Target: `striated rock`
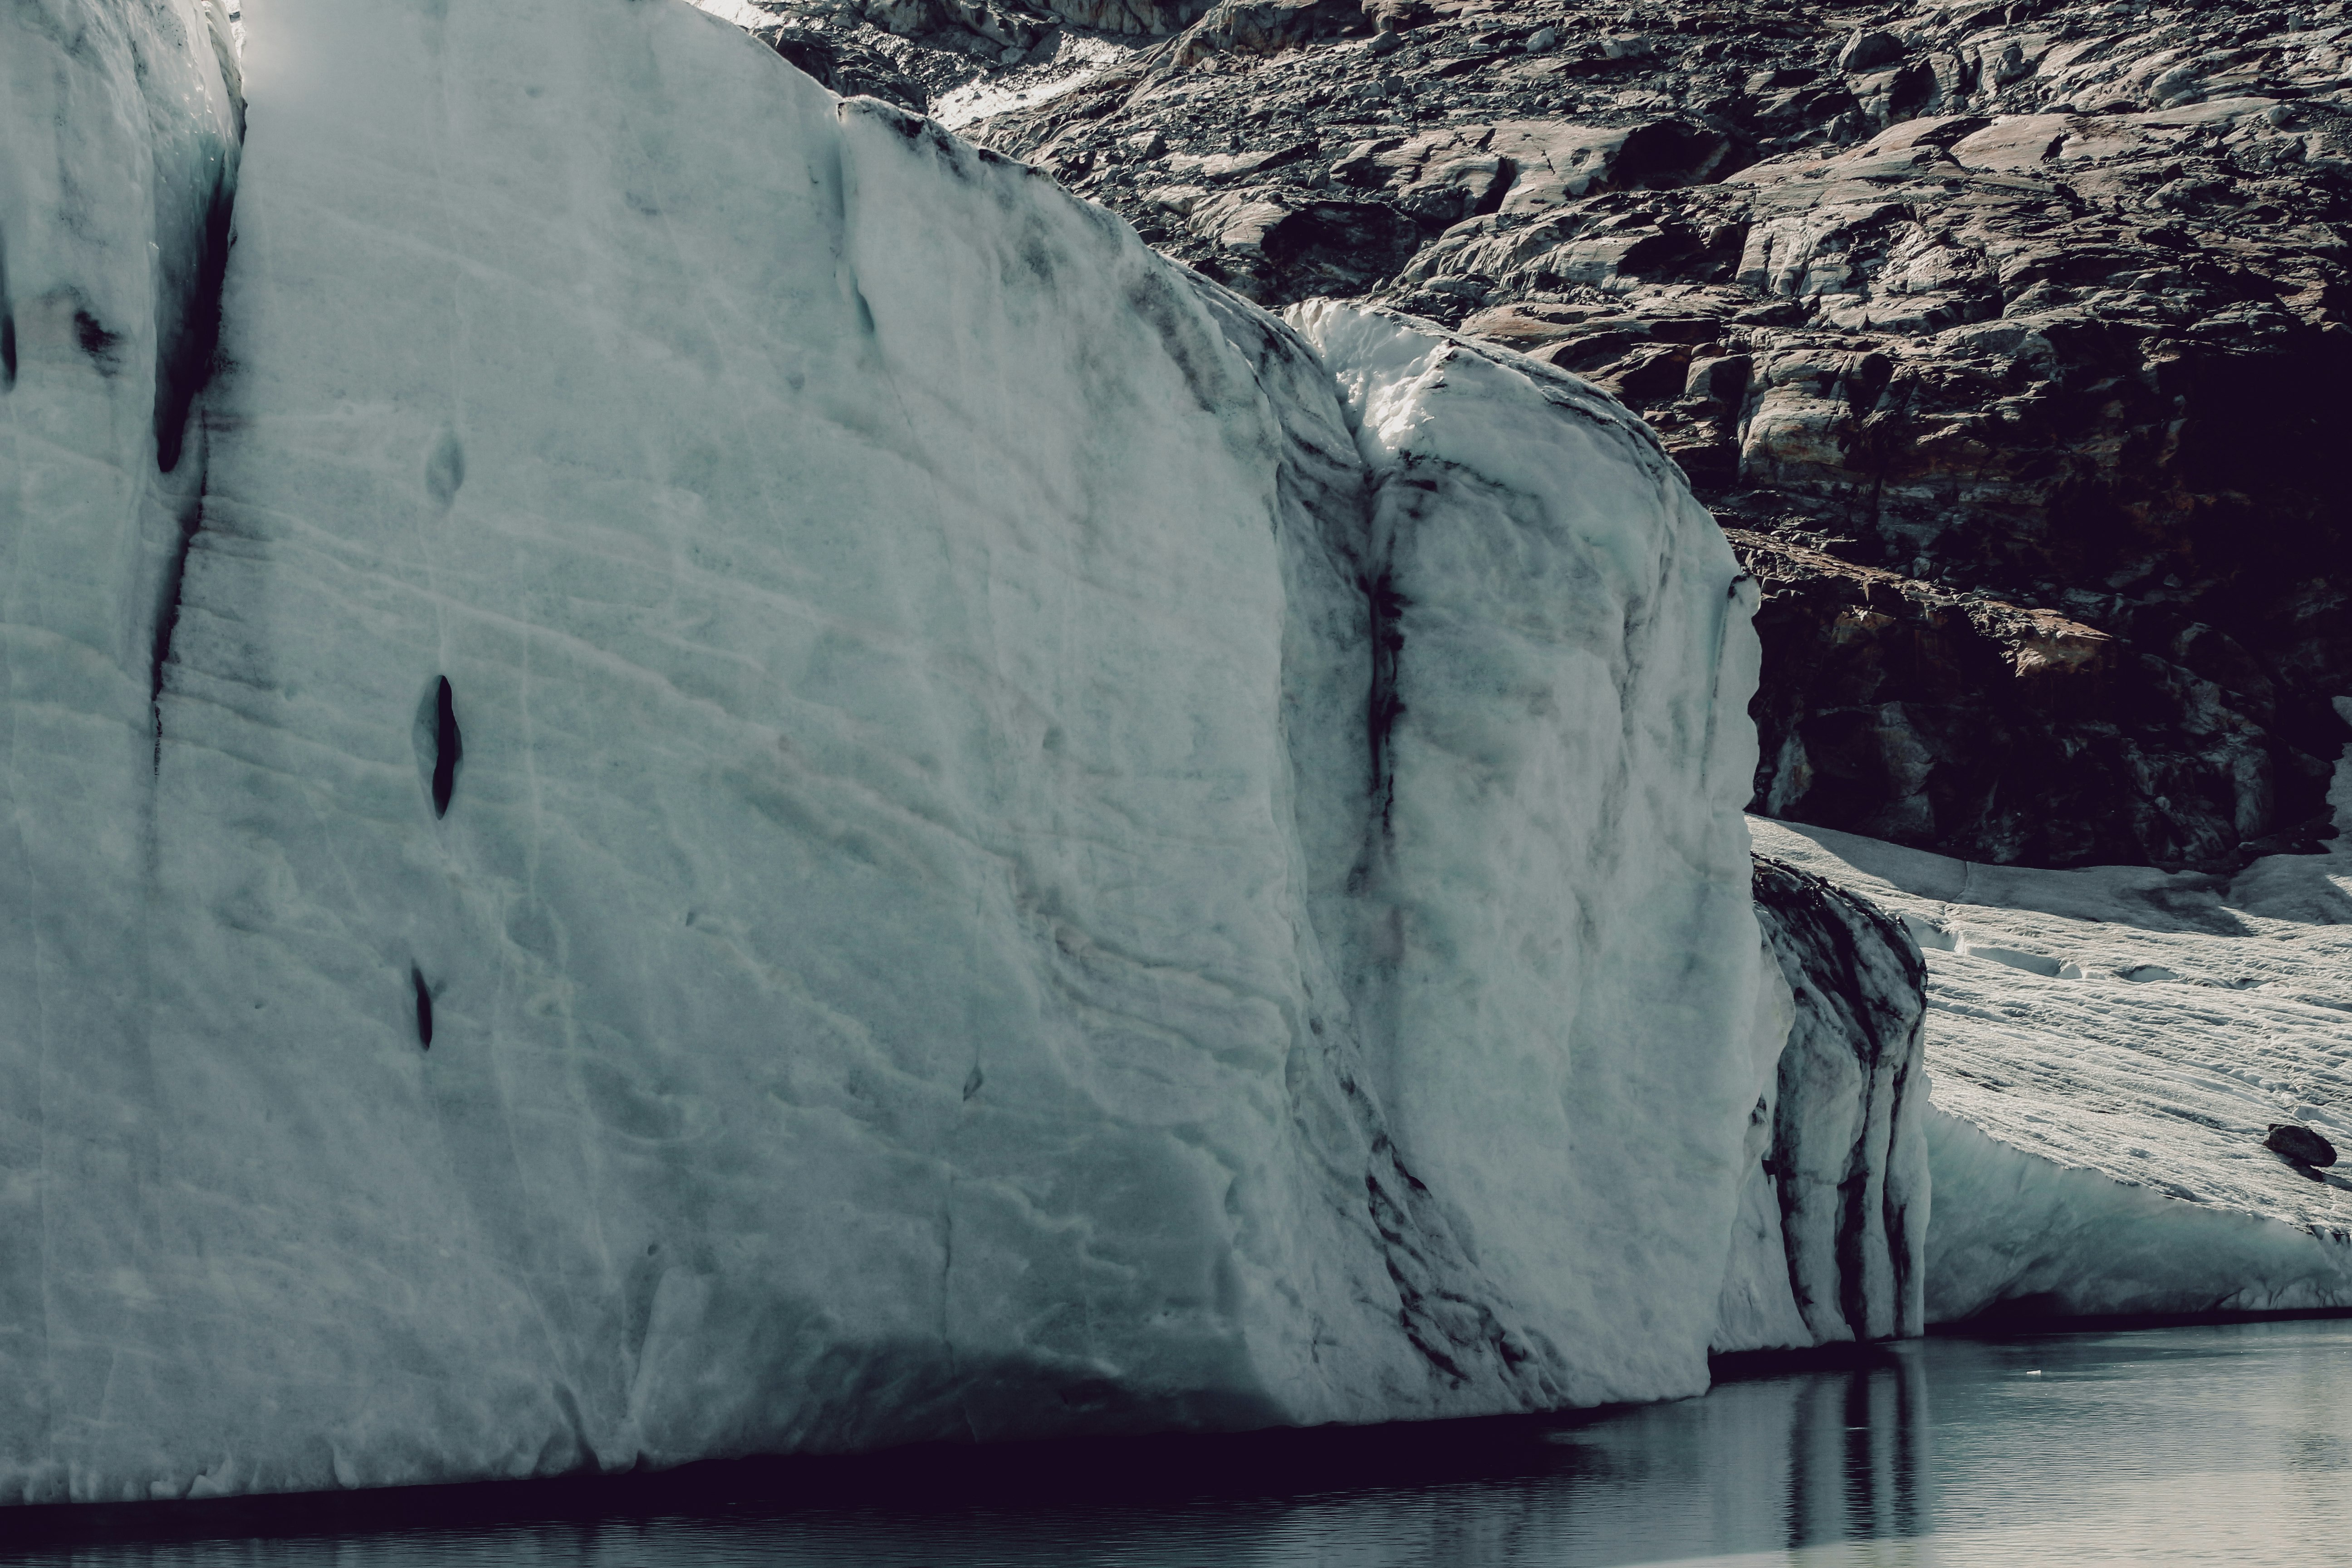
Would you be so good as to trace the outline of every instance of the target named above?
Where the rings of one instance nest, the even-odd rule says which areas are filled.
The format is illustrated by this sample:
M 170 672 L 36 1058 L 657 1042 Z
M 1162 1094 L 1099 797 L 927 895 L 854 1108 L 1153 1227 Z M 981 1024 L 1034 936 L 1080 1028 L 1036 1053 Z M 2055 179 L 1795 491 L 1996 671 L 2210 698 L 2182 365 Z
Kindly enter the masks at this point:
M 2293 747 L 2231 708 L 2222 689 L 2183 667 L 2061 614 L 1853 563 L 1787 539 L 1732 529 L 1733 546 L 1763 587 L 1759 626 L 1776 671 L 1754 707 L 1763 739 L 1756 800 L 1771 816 L 1851 825 L 1851 830 L 1900 842 L 1941 841 L 1967 858 L 1996 863 L 2198 865 L 2221 861 L 2256 836 L 2302 760 Z
M 1034 8 L 1026 9 L 981 0 L 852 0 L 851 15 L 902 38 L 919 39 L 956 32 L 1026 53 L 1062 23 L 1117 35 L 1165 37 L 1179 30 L 1201 14 L 1208 0 L 1036 0 Z M 761 10 L 799 16 L 832 10 L 831 6 L 795 6 L 754 0 Z
M 859 14 L 877 26 L 903 37 L 919 37 L 950 27 L 961 27 L 973 37 L 1023 55 L 1035 47 L 1054 23 L 1048 17 L 982 0 L 859 0 Z
M 1836 62 L 1837 68 L 1842 72 L 1857 73 L 1901 62 L 1906 51 L 1903 41 L 1894 34 L 1879 30 L 1857 30 L 1839 52 Z
M 1223 55 L 1266 55 L 1298 47 L 1316 39 L 1364 29 L 1368 22 L 1359 0 L 1218 0 L 1176 44 L 1172 58 L 1178 66 L 1194 66 Z
M 1158 38 L 1175 34 L 1200 14 L 1208 0 L 1040 0 L 1043 8 L 1069 25 L 1120 35 L 1144 35 Z

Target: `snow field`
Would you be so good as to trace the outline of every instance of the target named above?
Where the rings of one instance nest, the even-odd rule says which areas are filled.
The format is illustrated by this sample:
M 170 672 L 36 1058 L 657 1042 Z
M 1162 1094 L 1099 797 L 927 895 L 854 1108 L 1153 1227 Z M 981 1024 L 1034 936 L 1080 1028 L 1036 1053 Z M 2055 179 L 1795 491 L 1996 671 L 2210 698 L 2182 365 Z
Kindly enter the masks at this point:
M 2065 872 L 1970 865 L 1827 830 L 1754 820 L 1759 848 L 1849 886 L 1900 916 L 1928 957 L 1927 1060 L 1938 1117 L 1929 1124 L 1935 1198 L 1928 1261 L 1929 1319 L 1948 1321 L 2008 1303 L 2075 1313 L 2282 1309 L 2352 1304 L 2352 1181 L 2336 1170 L 2302 1172 L 2262 1145 L 2268 1124 L 2300 1121 L 2352 1152 L 2352 837 L 2339 837 L 2331 855 L 2268 857 L 2231 879 L 2117 867 Z M 2352 760 L 2339 765 L 2335 795 L 2340 826 L 2352 829 Z

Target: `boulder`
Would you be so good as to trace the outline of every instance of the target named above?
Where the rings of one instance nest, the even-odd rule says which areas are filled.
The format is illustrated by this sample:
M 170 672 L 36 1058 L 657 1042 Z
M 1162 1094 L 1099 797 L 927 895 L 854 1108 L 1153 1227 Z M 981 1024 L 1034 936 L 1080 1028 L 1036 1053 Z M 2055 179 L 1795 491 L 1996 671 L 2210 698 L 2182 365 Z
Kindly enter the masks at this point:
M 1904 42 L 1895 34 L 1882 30 L 1857 29 L 1838 54 L 1836 65 L 1842 72 L 1855 73 L 1899 62 L 1905 55 Z
M 2270 1124 L 2264 1141 L 2265 1146 L 2296 1164 L 2318 1168 L 2330 1167 L 2337 1162 L 2337 1152 L 2332 1142 L 2319 1133 L 2299 1124 Z
M 1360 0 L 1218 0 L 1176 43 L 1174 59 L 1180 65 L 1194 65 L 1221 55 L 1267 55 L 1299 47 L 1318 38 L 1365 30 L 1367 19 Z

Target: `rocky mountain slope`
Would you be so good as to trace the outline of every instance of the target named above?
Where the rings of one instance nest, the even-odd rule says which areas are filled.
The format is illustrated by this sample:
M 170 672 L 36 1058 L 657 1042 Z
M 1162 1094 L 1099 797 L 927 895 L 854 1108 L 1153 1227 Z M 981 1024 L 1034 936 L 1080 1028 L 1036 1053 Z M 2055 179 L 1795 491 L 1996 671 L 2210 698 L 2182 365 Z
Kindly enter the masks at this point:
M 2229 869 L 2264 851 L 2315 848 L 2328 834 L 2326 772 L 2347 732 L 2330 700 L 2352 689 L 2352 623 L 2336 440 L 2352 415 L 2352 330 L 2344 321 L 2352 202 L 2352 18 L 2342 3 L 2293 11 L 2246 4 L 1597 5 L 1429 0 L 1220 0 L 1214 6 L 1037 0 L 1034 10 L 955 0 L 710 0 L 840 87 L 897 96 L 1124 214 L 1154 246 L 1267 305 L 1318 295 L 1367 296 L 1578 371 L 1652 422 L 1766 587 L 1758 810 L 1989 862 Z

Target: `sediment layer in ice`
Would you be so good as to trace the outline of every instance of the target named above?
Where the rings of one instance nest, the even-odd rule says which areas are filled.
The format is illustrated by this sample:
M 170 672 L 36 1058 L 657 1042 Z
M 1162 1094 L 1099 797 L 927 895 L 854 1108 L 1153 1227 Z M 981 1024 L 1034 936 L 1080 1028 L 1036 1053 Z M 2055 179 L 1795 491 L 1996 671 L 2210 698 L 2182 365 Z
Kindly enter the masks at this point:
M 1922 1328 L 1929 1186 L 1925 1131 L 1927 1104 L 1922 1055 L 1924 966 L 1916 945 L 1898 923 L 1864 899 L 1791 866 L 1759 856 L 1753 889 L 1769 963 L 1757 1021 L 1772 1072 L 1750 1115 L 1748 1172 L 1714 1344 L 1724 1352 L 1916 1335 Z
M 6 816 L 38 892 L 8 928 L 0 1195 L 15 1246 L 0 1251 L 0 1497 L 128 1498 L 418 1481 L 926 1439 L 1465 1414 L 1696 1392 L 1749 1163 L 1748 1113 L 1774 1064 L 1739 803 L 1752 768 L 1750 606 L 1725 543 L 1639 424 L 1572 379 L 1377 316 L 1327 309 L 1285 327 L 1158 260 L 1111 216 L 881 105 L 838 103 L 749 38 L 686 5 L 603 0 L 272 0 L 247 9 L 250 116 L 195 523 L 178 574 L 131 570 L 86 586 L 111 642 L 12 618 Z M 9 518 L 19 606 L 132 535 L 23 504 Z M 28 374 L 8 414 L 56 407 Z
M 2263 1145 L 2268 1125 L 2298 1121 L 2352 1152 L 2352 833 L 2329 855 L 2266 858 L 2232 878 L 2124 868 L 2053 871 L 1972 865 L 1819 828 L 1756 820 L 1759 847 L 1855 889 L 1898 914 L 1927 952 L 1927 1059 L 1938 1116 L 1929 1125 L 1934 1194 L 1927 1282 L 1929 1318 L 1947 1321 L 1990 1310 L 2084 1313 L 2264 1310 L 2352 1304 L 2352 1178 L 2336 1170 L 2299 1169 Z M 2352 762 L 2338 767 L 2339 824 L 2352 830 Z

